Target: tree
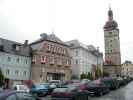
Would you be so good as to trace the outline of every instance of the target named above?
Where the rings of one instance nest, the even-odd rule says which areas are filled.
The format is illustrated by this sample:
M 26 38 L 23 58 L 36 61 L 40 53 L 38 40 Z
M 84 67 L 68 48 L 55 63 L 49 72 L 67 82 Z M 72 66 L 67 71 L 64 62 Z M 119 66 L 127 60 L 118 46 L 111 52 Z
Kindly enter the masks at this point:
M 88 72 L 87 77 L 88 78 L 86 79 L 93 80 L 92 73 L 90 72 Z
M 5 79 L 3 74 L 0 68 L 0 86 L 3 86 L 4 82 L 4 78 Z
M 100 68 L 98 66 L 95 73 L 95 75 L 96 79 L 100 77 L 102 77 L 102 72 Z
M 109 75 L 109 73 L 105 71 L 103 71 L 103 77 L 108 77 Z
M 79 79 L 78 76 L 74 75 L 73 76 L 72 74 L 71 79 Z
M 83 73 L 80 75 L 80 79 L 86 79 L 87 77 L 87 75 Z

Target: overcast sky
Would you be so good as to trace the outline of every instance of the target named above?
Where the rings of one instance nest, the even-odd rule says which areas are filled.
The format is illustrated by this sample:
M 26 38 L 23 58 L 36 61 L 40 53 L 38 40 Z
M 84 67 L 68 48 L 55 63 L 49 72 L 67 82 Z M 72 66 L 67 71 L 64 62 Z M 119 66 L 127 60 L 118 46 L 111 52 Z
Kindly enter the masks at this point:
M 0 37 L 20 42 L 22 42 L 27 39 L 31 42 L 39 38 L 41 33 L 46 33 L 51 34 L 53 29 L 54 32 L 61 40 L 66 41 L 74 39 L 77 39 L 83 43 L 88 45 L 89 44 L 100 47 L 100 51 L 104 52 L 104 38 L 103 27 L 105 23 L 107 20 L 107 14 L 109 7 L 109 2 L 110 4 L 114 14 L 114 18 L 118 23 L 120 31 L 120 39 L 121 47 L 122 61 L 126 60 L 130 60 L 133 61 L 133 28 L 133 10 L 132 12 L 133 7 L 132 4 L 133 4 L 132 0 L 0 0 Z

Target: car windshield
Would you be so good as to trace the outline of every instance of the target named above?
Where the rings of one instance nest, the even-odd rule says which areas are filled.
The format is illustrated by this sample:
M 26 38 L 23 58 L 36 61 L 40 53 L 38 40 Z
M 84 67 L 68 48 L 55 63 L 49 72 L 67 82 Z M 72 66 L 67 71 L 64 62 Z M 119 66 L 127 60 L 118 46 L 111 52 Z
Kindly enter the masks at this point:
M 56 90 L 55 88 L 53 92 L 66 92 L 70 89 L 66 88 L 56 88 Z
M 41 84 L 37 84 L 36 83 L 35 88 L 40 89 L 44 89 L 45 87 L 45 86 Z

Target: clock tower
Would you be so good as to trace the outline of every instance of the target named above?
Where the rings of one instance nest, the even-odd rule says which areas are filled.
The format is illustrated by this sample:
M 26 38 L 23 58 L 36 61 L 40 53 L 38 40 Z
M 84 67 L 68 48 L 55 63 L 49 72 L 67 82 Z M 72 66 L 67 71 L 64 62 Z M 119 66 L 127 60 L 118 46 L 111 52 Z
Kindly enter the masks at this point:
M 104 69 L 108 69 L 105 71 L 111 71 L 111 74 L 120 75 L 121 58 L 120 45 L 119 31 L 117 22 L 113 19 L 113 10 L 112 12 L 111 8 L 109 8 L 108 15 L 108 20 L 105 24 L 103 30 L 104 28 L 104 39 L 105 55 L 105 64 L 103 64 L 107 67 Z

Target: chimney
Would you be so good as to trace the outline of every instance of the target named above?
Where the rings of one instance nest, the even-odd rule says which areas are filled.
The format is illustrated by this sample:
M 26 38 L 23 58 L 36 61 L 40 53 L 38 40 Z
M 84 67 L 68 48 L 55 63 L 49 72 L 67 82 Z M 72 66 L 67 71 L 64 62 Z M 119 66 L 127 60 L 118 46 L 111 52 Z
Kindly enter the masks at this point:
M 47 38 L 47 34 L 45 33 L 41 33 L 43 34 L 40 34 L 42 40 L 48 39 Z
M 25 40 L 24 45 L 24 46 L 28 46 L 28 40 Z

